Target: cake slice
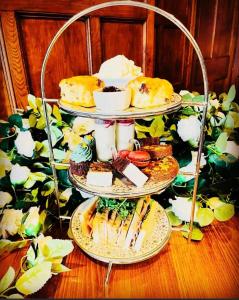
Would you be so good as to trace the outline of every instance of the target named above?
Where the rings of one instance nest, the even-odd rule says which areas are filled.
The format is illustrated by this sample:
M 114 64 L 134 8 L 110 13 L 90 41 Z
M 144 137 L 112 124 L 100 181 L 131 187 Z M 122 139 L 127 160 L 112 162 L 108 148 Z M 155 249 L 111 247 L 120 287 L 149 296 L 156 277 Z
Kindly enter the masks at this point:
M 129 160 L 118 157 L 113 161 L 112 165 L 118 172 L 126 177 L 134 184 L 138 187 L 142 187 L 146 182 L 148 179 L 148 178 L 144 173 L 140 171 L 141 170 L 129 161 Z
M 94 162 L 90 164 L 90 167 L 86 177 L 87 183 L 87 184 L 97 186 L 104 187 L 108 187 L 112 186 L 112 182 L 113 178 L 112 168 L 110 164 L 109 163 L 99 162 Z

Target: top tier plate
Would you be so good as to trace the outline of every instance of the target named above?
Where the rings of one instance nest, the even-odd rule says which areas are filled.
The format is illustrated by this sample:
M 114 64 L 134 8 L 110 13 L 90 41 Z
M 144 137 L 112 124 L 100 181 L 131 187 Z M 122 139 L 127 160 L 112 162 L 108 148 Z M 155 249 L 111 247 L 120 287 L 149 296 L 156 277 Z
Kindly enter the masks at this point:
M 182 101 L 181 96 L 175 93 L 173 98 L 170 103 L 158 107 L 148 108 L 143 109 L 141 108 L 131 107 L 123 111 L 108 112 L 104 112 L 99 110 L 95 107 L 87 108 L 84 107 L 71 105 L 66 103 L 59 100 L 58 104 L 61 109 L 66 112 L 73 115 L 78 116 L 89 118 L 100 119 L 134 119 L 152 116 L 171 113 L 177 111 L 181 107 Z

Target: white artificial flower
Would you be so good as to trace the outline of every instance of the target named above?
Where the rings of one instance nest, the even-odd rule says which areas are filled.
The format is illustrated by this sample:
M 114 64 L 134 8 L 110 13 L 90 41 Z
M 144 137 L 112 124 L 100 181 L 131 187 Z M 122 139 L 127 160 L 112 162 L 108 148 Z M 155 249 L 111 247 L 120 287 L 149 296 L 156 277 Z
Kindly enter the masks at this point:
M 95 130 L 95 123 L 94 119 L 87 118 L 81 117 L 76 117 L 74 121 L 73 122 L 72 130 L 78 135 L 84 135 L 89 133 Z
M 237 158 L 239 158 L 239 145 L 234 142 L 236 141 L 227 141 L 226 148 L 224 152 L 224 153 L 228 153 L 232 155 Z
M 21 166 L 18 164 L 16 164 L 12 166 L 12 169 L 10 175 L 10 180 L 12 184 L 17 185 L 24 184 L 27 180 L 31 172 L 29 168 L 25 166 Z
M 0 178 L 4 177 L 6 175 L 6 171 L 10 171 L 12 167 L 11 161 L 10 160 L 7 155 L 4 151 L 0 150 Z
M 190 97 L 194 97 L 194 95 L 187 90 L 181 90 L 179 93 L 180 96 L 183 96 L 189 94 L 192 96 Z
M 180 168 L 179 172 L 191 173 L 195 173 L 196 169 L 197 155 L 197 151 L 191 151 L 192 156 L 192 160 L 189 164 L 184 167 Z M 203 168 L 207 163 L 206 159 L 205 158 L 204 153 L 202 153 L 200 161 L 200 168 Z M 186 182 L 190 180 L 195 177 L 192 175 L 184 175 L 183 173 L 184 181 L 185 182 Z
M 4 237 L 2 238 L 7 238 L 9 234 L 10 235 L 15 235 L 18 231 L 19 227 L 20 228 L 23 215 L 22 210 L 9 209 L 5 209 L 3 215 L 0 225 L 0 236 Z
M 25 231 L 26 235 L 31 236 L 36 236 L 39 231 L 41 224 L 40 225 L 39 207 L 32 207 L 29 209 L 29 213 L 24 223 Z
M 190 116 L 187 118 L 179 120 L 178 124 L 177 125 L 177 131 L 179 135 L 184 142 L 189 141 L 196 146 L 197 145 L 199 140 L 201 127 L 201 123 L 196 116 Z
M 32 157 L 34 148 L 35 148 L 35 143 L 33 139 L 30 131 L 20 131 L 15 141 L 15 144 L 17 148 L 17 152 L 22 155 L 24 155 L 28 157 Z
M 7 192 L 0 191 L 0 208 L 2 208 L 7 204 L 8 204 L 12 201 L 12 197 L 11 194 L 10 194 Z
M 30 127 L 29 119 L 25 118 L 22 119 L 23 124 L 23 128 L 25 129 L 29 129 Z
M 172 211 L 177 217 L 183 221 L 187 222 L 191 221 L 190 220 L 192 205 L 192 201 L 189 200 L 189 198 L 183 197 L 176 197 L 176 200 L 169 199 L 169 203 L 173 204 L 172 205 Z M 194 221 L 196 221 L 196 217 L 198 210 L 198 204 L 196 203 L 194 215 Z
M 220 104 L 218 99 L 210 99 L 208 103 L 208 110 L 210 111 L 213 106 L 215 109 L 218 109 L 220 105 Z
M 213 127 L 217 127 L 223 125 L 226 120 L 226 115 L 225 117 L 224 113 L 220 112 L 216 112 L 210 119 L 210 122 Z

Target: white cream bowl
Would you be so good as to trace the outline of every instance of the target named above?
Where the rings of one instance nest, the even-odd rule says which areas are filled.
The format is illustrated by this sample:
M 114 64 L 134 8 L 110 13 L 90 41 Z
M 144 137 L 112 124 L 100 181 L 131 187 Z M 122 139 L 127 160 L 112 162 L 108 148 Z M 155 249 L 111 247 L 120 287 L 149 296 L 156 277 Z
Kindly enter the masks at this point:
M 128 108 L 129 108 L 131 100 L 131 91 L 128 89 L 124 90 L 111 92 L 95 91 L 93 93 L 95 104 L 97 109 L 103 112 L 108 113 L 106 112 L 122 111 Z

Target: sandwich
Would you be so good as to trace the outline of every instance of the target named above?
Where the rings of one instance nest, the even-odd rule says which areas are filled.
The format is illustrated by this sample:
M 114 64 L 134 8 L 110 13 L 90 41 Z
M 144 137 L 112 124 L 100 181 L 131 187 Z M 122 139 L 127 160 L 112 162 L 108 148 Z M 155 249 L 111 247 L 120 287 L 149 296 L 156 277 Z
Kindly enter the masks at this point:
M 131 249 L 135 251 L 140 251 L 140 250 L 150 237 L 157 223 L 157 215 L 160 209 L 159 204 L 148 196 L 137 199 L 137 201 L 131 200 L 121 200 L 99 197 L 95 197 L 81 214 L 80 217 L 80 223 L 82 230 L 82 234 L 88 237 L 98 244 L 105 244 L 112 246 L 120 247 L 123 249 Z

